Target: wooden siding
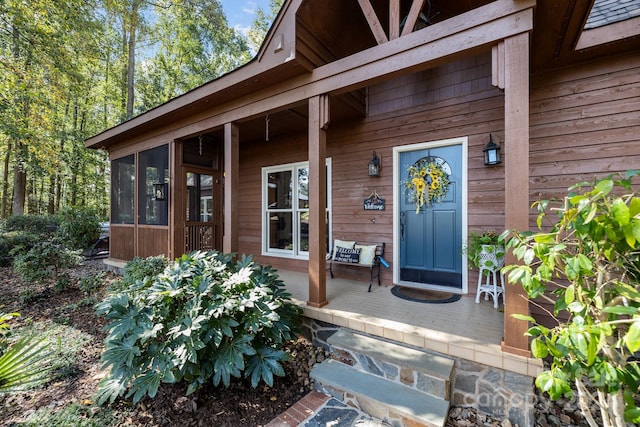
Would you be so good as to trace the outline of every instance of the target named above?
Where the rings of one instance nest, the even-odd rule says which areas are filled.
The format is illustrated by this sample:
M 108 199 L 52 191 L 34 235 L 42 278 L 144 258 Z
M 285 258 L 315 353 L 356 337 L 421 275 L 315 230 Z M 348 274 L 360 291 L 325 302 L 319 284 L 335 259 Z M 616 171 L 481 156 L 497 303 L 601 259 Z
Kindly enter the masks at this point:
M 143 258 L 159 255 L 169 255 L 169 238 L 168 227 L 161 227 L 139 226 L 137 230 L 138 238 L 138 245 L 137 256 Z
M 588 181 L 614 173 L 639 168 L 640 162 L 640 55 L 631 54 L 537 76 L 532 79 L 530 109 L 531 113 L 530 152 L 530 202 L 542 199 L 561 198 L 566 195 L 568 187 L 578 182 Z M 532 305 L 531 313 L 549 325 L 552 321 L 542 309 Z M 532 211 L 530 218 L 531 229 L 536 229 L 536 212 Z
M 135 255 L 135 235 L 134 231 L 135 229 L 133 225 L 128 225 L 110 224 L 110 258 L 127 261 L 133 259 Z
M 392 150 L 395 146 L 466 136 L 469 140 L 469 228 L 474 229 L 492 228 L 501 231 L 504 227 L 504 170 L 501 166 L 490 168 L 484 167 L 482 150 L 492 132 L 498 143 L 502 141 L 504 116 L 502 92 L 491 86 L 491 54 L 487 52 L 438 68 L 395 79 L 386 83 L 368 88 L 368 117 L 355 122 L 331 124 L 328 131 L 327 154 L 332 160 L 332 238 L 362 241 L 381 241 L 386 243 L 385 259 L 393 260 L 393 191 Z M 240 253 L 261 254 L 261 167 L 307 160 L 307 133 L 268 141 L 241 142 L 240 179 Z M 278 268 L 307 271 L 307 261 L 282 258 L 257 256 L 261 262 L 271 264 Z M 386 211 L 363 211 L 362 201 L 374 190 L 386 201 Z M 367 165 L 373 149 L 381 156 L 382 166 L 380 177 L 367 177 Z M 343 269 L 337 274 L 356 280 L 369 280 L 359 269 Z M 382 280 L 385 285 L 392 285 L 392 270 L 382 268 Z M 471 274 L 469 280 L 469 292 L 474 294 L 477 275 Z

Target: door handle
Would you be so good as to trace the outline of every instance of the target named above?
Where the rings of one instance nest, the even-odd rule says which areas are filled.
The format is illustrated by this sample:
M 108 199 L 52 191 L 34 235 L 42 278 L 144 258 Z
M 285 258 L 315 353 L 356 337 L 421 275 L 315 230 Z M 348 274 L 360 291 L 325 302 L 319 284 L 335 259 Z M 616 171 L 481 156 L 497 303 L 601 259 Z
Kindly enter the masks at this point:
M 404 241 L 405 226 L 406 216 L 406 215 L 404 211 L 403 211 L 401 212 L 400 213 L 400 226 L 401 240 Z

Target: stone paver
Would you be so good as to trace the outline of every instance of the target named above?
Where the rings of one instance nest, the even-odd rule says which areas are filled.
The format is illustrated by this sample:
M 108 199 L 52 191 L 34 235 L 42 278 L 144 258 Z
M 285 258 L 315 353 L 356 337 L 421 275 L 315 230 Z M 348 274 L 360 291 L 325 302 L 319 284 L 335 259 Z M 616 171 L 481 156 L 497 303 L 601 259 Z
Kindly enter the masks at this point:
M 285 412 L 264 427 L 325 427 L 329 426 L 334 427 L 389 427 L 389 425 L 379 420 L 373 418 L 355 408 L 348 406 L 336 399 L 316 391 L 312 391 L 295 404 Z

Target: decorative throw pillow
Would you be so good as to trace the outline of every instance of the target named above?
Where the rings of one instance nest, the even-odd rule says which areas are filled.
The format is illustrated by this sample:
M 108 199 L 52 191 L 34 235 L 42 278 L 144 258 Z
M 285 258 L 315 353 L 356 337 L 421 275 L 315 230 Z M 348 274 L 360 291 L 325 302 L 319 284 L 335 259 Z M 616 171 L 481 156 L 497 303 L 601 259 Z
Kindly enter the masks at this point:
M 336 254 L 334 259 L 336 262 L 351 263 L 358 263 L 360 258 L 360 249 L 356 249 L 340 247 L 336 247 Z
M 376 251 L 376 245 L 355 245 L 355 249 L 360 249 L 360 258 L 359 263 L 366 265 L 371 265 L 374 259 Z
M 334 239 L 334 244 L 333 259 L 335 260 L 336 255 L 337 251 L 337 248 L 341 247 L 344 248 L 353 249 L 355 245 L 355 241 L 345 241 L 336 239 L 335 241 Z

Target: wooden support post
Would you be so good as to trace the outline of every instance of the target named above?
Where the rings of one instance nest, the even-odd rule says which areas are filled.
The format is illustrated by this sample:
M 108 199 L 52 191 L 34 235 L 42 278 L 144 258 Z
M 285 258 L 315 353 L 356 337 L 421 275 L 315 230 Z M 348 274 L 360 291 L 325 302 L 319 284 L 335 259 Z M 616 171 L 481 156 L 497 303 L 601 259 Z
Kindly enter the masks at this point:
M 169 259 L 174 259 L 182 255 L 185 250 L 185 235 L 184 220 L 183 195 L 182 142 L 176 141 L 170 142 L 169 169 L 169 222 L 170 228 L 169 247 Z
M 529 229 L 529 51 L 529 33 L 523 33 L 504 40 L 505 124 L 505 140 L 504 144 L 505 160 L 505 208 L 506 228 L 524 231 Z M 504 315 L 504 340 L 501 347 L 504 351 L 525 356 L 530 356 L 528 337 L 524 335 L 529 326 L 528 322 L 512 318 L 513 314 L 529 315 L 529 304 L 527 296 L 520 284 L 509 284 L 505 287 L 506 299 Z M 506 263 L 512 264 L 517 262 L 513 254 L 507 253 Z
M 224 253 L 234 252 L 238 251 L 238 198 L 239 172 L 239 133 L 238 126 L 234 123 L 225 123 L 224 128 L 224 226 L 223 249 Z
M 400 35 L 400 0 L 390 0 L 389 5 L 389 40 L 397 39 Z
M 326 199 L 327 195 L 326 186 L 326 130 L 329 120 L 329 95 L 320 95 L 309 99 L 308 151 L 309 161 L 309 298 L 307 304 L 314 307 L 321 307 L 327 304 L 326 295 Z
M 418 20 L 423 7 L 426 0 L 414 0 L 411 6 L 409 14 L 405 22 L 405 26 L 403 27 L 401 37 L 412 33 L 415 26 Z
M 377 15 L 374 9 L 371 4 L 370 0 L 358 0 L 358 1 L 366 19 L 373 34 L 378 44 L 382 44 L 388 42 L 389 40 L 386 35 Z

